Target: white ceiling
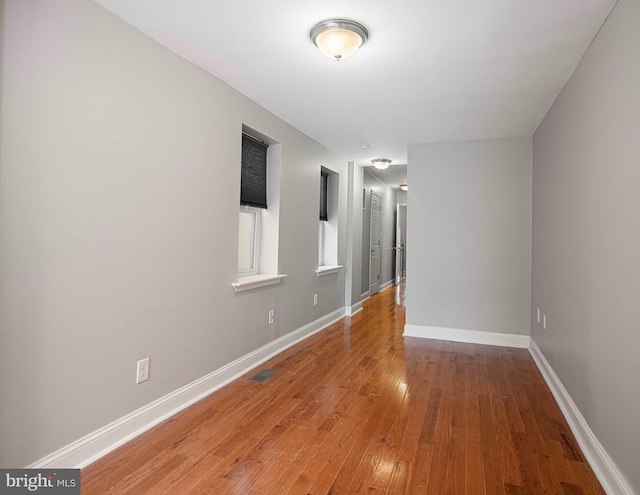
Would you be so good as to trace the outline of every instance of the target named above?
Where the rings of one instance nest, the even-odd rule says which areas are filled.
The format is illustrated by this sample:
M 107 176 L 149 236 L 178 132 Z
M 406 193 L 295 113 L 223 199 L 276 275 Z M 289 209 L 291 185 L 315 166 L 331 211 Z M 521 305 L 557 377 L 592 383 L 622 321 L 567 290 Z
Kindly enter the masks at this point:
M 406 164 L 408 143 L 507 137 L 532 135 L 617 0 L 348 0 L 279 0 L 271 3 L 263 0 L 95 0 L 103 6 L 164 45 L 223 80 L 276 115 L 344 157 L 363 165 L 380 156 L 392 159 L 395 164 Z M 321 54 L 309 38 L 309 29 L 319 21 L 334 17 L 356 20 L 369 28 L 370 40 L 351 58 L 337 63 Z M 365 151 L 359 145 L 370 144 Z

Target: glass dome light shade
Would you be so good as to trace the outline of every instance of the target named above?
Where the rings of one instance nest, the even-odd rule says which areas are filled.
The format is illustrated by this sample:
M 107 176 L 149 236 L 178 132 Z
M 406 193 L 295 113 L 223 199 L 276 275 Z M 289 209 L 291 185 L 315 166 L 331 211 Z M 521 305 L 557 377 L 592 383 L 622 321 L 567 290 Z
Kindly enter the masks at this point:
M 323 21 L 315 26 L 310 33 L 310 37 L 323 54 L 338 61 L 345 59 L 353 55 L 366 41 L 368 37 L 368 32 L 365 27 L 353 21 L 338 19 L 334 20 Z
M 319 34 L 316 38 L 316 43 L 321 52 L 330 58 L 334 58 L 339 61 L 347 58 L 353 55 L 362 44 L 362 40 L 359 35 L 351 31 L 340 29 L 329 30 Z
M 384 169 L 388 168 L 392 160 L 383 158 L 379 158 L 377 159 L 372 160 L 372 163 L 376 169 Z

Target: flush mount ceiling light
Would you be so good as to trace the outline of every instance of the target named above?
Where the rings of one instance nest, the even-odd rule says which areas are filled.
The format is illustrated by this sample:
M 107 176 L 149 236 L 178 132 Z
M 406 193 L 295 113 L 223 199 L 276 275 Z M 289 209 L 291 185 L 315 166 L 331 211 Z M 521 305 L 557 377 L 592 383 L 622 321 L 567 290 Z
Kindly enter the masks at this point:
M 311 39 L 321 52 L 329 57 L 339 61 L 347 58 L 354 54 L 368 39 L 368 30 L 362 25 L 353 21 L 342 19 L 330 19 L 317 24 L 311 29 L 310 34 Z
M 379 158 L 372 160 L 372 163 L 376 169 L 384 169 L 388 168 L 392 160 L 384 158 Z

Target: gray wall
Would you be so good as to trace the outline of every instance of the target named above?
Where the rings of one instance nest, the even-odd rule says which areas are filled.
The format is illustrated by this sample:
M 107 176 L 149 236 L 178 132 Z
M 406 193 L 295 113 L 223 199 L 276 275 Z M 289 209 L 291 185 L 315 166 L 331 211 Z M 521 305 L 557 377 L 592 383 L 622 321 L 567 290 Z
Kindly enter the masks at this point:
M 340 173 L 339 263 L 345 265 L 347 190 L 347 161 L 333 154 L 210 75 L 182 59 L 88 0 L 11 0 L 4 3 L 0 153 L 0 466 L 25 466 L 75 440 L 344 305 L 344 271 L 324 277 L 316 277 L 320 165 Z M 289 276 L 277 286 L 235 295 L 230 284 L 236 280 L 241 136 L 242 123 L 282 143 L 279 271 Z M 151 356 L 151 380 L 140 385 L 134 384 L 136 360 Z M 267 312 L 274 308 L 277 323 L 267 326 Z M 313 293 L 319 293 L 319 306 L 313 307 Z
M 640 44 L 640 1 L 621 0 L 618 4 L 534 135 L 533 168 L 533 236 L 532 337 L 543 352 L 595 434 L 634 487 L 640 493 L 640 370 L 640 211 L 640 67 L 638 56 Z M 547 316 L 548 329 L 543 330 L 534 315 L 538 306 Z
M 371 191 L 373 190 L 381 197 L 381 205 L 380 226 L 382 231 L 380 255 L 381 264 L 380 273 L 380 287 L 394 279 L 393 265 L 395 253 L 392 249 L 395 233 L 396 191 L 378 178 L 368 172 L 366 168 L 362 168 L 363 172 L 363 188 L 365 192 L 365 207 L 362 218 L 361 265 L 361 293 L 366 295 L 369 290 L 370 233 L 371 211 Z M 356 200 L 355 208 L 362 207 L 362 189 L 359 198 L 359 205 Z
M 525 335 L 529 335 L 530 294 L 531 197 L 531 138 L 508 139 L 409 145 L 407 242 L 411 251 L 407 258 L 407 324 Z

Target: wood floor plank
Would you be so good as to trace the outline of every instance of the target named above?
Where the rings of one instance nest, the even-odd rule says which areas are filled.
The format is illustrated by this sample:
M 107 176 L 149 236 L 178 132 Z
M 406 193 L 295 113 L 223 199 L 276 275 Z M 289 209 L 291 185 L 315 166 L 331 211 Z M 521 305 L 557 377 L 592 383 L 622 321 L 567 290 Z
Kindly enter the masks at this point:
M 408 463 L 405 461 L 397 461 L 394 466 L 389 484 L 387 491 L 387 495 L 397 495 L 404 494 L 406 488 L 408 476 L 409 469 L 408 468 Z
M 399 383 L 395 393 L 402 396 L 401 401 L 389 430 L 385 433 L 383 438 L 373 440 L 379 444 L 373 452 L 380 453 L 380 461 L 373 476 L 370 486 L 382 490 L 387 489 L 392 480 L 393 472 L 397 469 L 398 457 L 406 432 L 409 420 L 409 399 L 407 391 L 408 389 L 405 383 Z
M 380 399 L 370 399 L 370 406 L 368 416 L 363 428 L 355 438 L 350 450 L 330 488 L 329 493 L 338 494 L 346 494 L 354 478 L 358 472 L 358 468 L 365 459 L 364 453 L 380 421 L 386 408 Z
M 542 486 L 545 494 L 554 495 L 563 495 L 563 490 L 550 457 L 546 455 L 534 454 L 534 460 L 539 472 Z
M 427 409 L 424 418 L 420 434 L 419 443 L 424 444 L 433 445 L 434 441 L 438 418 L 442 394 L 442 391 L 438 388 L 432 388 L 429 397 Z
M 484 474 L 484 484 L 486 492 L 495 495 L 504 494 L 504 485 L 503 474 L 497 461 L 498 457 L 498 448 L 496 438 L 496 429 L 493 421 L 490 402 L 490 398 L 485 395 L 478 396 L 481 428 Z
M 465 466 L 465 476 L 464 483 L 465 489 L 464 493 L 470 495 L 485 495 L 484 466 L 482 452 L 482 437 L 480 427 L 477 428 L 467 428 L 465 431 L 465 455 L 466 459 Z
M 466 465 L 465 446 L 465 431 L 463 428 L 455 427 L 452 429 L 451 440 L 448 446 L 448 452 L 446 482 L 446 494 L 452 495 L 465 494 L 465 469 Z
M 427 493 L 428 486 L 431 473 L 431 466 L 433 451 L 433 446 L 421 443 L 419 443 L 417 451 L 413 463 L 409 480 L 407 493 L 410 495 L 423 495 Z
M 427 495 L 440 495 L 446 492 L 448 452 L 450 447 L 448 443 L 445 444 L 437 443 L 433 445 L 432 454 L 432 458 L 428 480 Z
M 574 484 L 578 484 L 579 482 L 577 476 L 572 468 L 569 460 L 565 454 L 562 446 L 559 441 L 551 440 L 546 441 L 549 450 L 551 459 L 558 477 L 561 483 Z
M 605 495 L 605 492 L 596 477 L 594 472 L 586 462 L 570 461 L 570 463 L 576 476 L 579 480 L 579 484 L 585 495 Z
M 362 420 L 370 417 L 371 410 L 370 403 L 372 399 L 368 398 L 362 402 L 366 404 L 358 417 L 351 417 L 348 425 L 350 426 L 349 430 L 341 435 L 332 435 L 331 439 L 335 447 L 333 451 L 319 473 L 309 491 L 309 493 L 331 493 L 335 494 L 342 493 L 338 489 L 342 488 L 345 484 L 350 483 L 351 479 L 350 475 L 354 466 L 359 463 L 360 458 L 362 451 L 354 450 L 354 446 L 358 443 L 358 439 L 361 439 L 361 431 L 368 422 Z M 344 467 L 345 463 L 348 463 L 348 467 Z M 342 473 L 340 480 L 337 478 Z M 350 454 L 354 451 L 354 455 Z
M 305 428 L 303 435 L 296 435 L 286 452 L 277 459 L 271 470 L 257 481 L 255 488 L 266 493 L 275 493 L 276 488 L 281 493 L 286 493 L 291 487 L 305 483 L 305 487 L 318 478 L 320 473 L 325 473 L 329 470 L 323 470 L 328 458 L 337 451 L 342 443 L 347 444 L 349 440 L 349 433 L 357 431 L 359 419 L 367 405 L 367 399 L 360 397 L 352 389 L 351 394 L 345 394 L 342 399 L 330 414 L 326 415 L 320 425 L 312 430 Z
M 466 392 L 464 404 L 465 416 L 465 455 L 466 459 L 465 466 L 465 489 L 464 493 L 470 495 L 484 495 L 484 468 L 482 452 L 482 438 L 478 396 L 477 377 L 476 373 L 470 372 L 465 375 L 465 388 Z
M 398 461 L 406 463 L 408 472 L 407 476 L 409 480 L 414 476 L 415 468 L 415 460 L 418 455 L 420 433 L 429 402 L 428 399 L 429 389 L 421 388 L 419 392 L 412 394 L 410 385 L 409 394 L 409 409 L 411 412 L 407 424 L 404 437 L 398 455 Z M 420 476 L 420 473 L 416 473 L 415 476 Z
M 162 481 L 158 482 L 155 488 L 156 493 L 166 493 L 170 494 L 179 493 L 195 493 L 192 488 L 201 481 L 203 476 L 203 472 L 207 472 L 224 462 L 224 458 L 218 457 L 210 453 L 201 457 L 199 456 L 194 459 L 190 459 L 181 465 L 179 469 L 174 470 L 166 477 Z
M 517 349 L 403 337 L 405 310 L 403 302 L 405 288 L 403 284 L 375 295 L 363 303 L 363 311 L 339 321 L 266 361 L 259 367 L 160 424 L 82 470 L 83 495 L 158 494 L 326 495 L 369 494 L 534 495 L 552 493 L 575 495 L 605 495 L 527 349 Z M 266 367 L 278 373 L 262 384 L 247 379 Z
M 521 473 L 522 469 L 520 462 L 516 454 L 514 441 L 510 429 L 506 408 L 502 399 L 502 395 L 492 386 L 490 386 L 490 402 L 497 443 L 497 448 L 502 476 L 504 483 L 510 484 L 516 486 L 523 486 L 523 482 Z
M 512 436 L 515 446 L 515 450 L 518 456 L 522 470 L 521 474 L 523 481 L 523 486 L 527 486 L 529 490 L 542 492 L 542 486 L 540 482 L 540 475 L 537 469 L 534 459 L 535 452 L 531 452 L 531 445 L 529 442 L 529 437 L 523 433 L 513 432 Z
M 157 490 L 156 485 L 187 460 L 185 456 L 181 455 L 177 455 L 172 457 L 145 476 L 141 476 L 137 481 L 137 482 L 128 487 L 123 493 L 129 495 L 135 495 L 141 493 L 150 493 Z
M 360 419 L 368 406 L 369 400 L 356 395 L 352 398 L 346 397 L 350 402 L 342 405 L 347 407 L 337 409 L 317 431 L 314 437 L 317 447 L 306 447 L 302 450 L 302 454 L 284 470 L 283 476 L 279 478 L 276 484 L 281 493 L 299 493 L 304 490 L 308 490 L 314 483 L 323 487 L 315 490 L 325 490 L 333 481 L 338 470 L 344 459 L 344 453 L 352 444 L 352 438 L 359 430 L 361 426 Z

